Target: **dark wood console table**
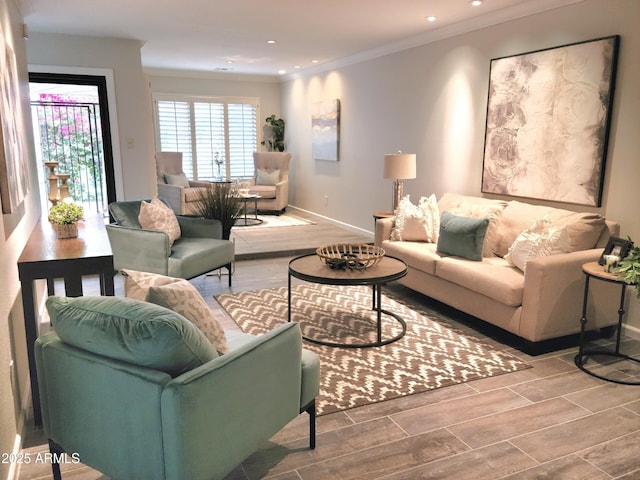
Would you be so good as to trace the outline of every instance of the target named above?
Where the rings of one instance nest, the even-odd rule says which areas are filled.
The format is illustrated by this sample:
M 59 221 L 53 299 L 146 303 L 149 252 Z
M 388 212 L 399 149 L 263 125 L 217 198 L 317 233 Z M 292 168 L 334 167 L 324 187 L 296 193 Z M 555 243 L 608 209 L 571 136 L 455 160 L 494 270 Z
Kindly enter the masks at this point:
M 114 274 L 113 255 L 102 217 L 94 216 L 78 223 L 78 238 L 58 240 L 55 231 L 45 217 L 39 221 L 29 238 L 25 247 L 18 260 L 18 268 L 21 285 L 31 390 L 35 425 L 42 425 L 41 410 L 34 351 L 34 343 L 39 334 L 39 321 L 35 306 L 37 299 L 34 295 L 34 280 L 45 279 L 47 283 L 47 293 L 52 296 L 55 292 L 55 279 L 64 279 L 65 295 L 69 297 L 83 296 L 82 276 L 98 275 L 100 280 L 100 290 L 102 295 L 114 295 Z

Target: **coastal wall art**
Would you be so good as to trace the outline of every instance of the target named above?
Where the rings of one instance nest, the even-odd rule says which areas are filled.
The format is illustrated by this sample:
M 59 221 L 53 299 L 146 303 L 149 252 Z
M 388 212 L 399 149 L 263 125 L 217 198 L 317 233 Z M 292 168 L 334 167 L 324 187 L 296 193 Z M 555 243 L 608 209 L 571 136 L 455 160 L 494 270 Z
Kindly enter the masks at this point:
M 593 206 L 600 206 L 613 100 L 618 49 L 620 39 L 617 35 L 558 47 L 491 60 L 486 125 L 482 182 L 482 192 Z
M 318 160 L 339 161 L 339 140 L 340 118 L 340 102 L 338 98 L 330 101 L 317 102 L 312 105 L 312 155 L 314 159 Z
M 23 120 L 20 99 L 17 66 L 14 51 L 0 34 L 0 172 L 0 198 L 2 202 L 2 214 L 10 214 L 23 201 L 28 189 L 28 181 L 26 167 L 26 151 L 23 146 L 22 135 L 18 130 L 18 126 Z

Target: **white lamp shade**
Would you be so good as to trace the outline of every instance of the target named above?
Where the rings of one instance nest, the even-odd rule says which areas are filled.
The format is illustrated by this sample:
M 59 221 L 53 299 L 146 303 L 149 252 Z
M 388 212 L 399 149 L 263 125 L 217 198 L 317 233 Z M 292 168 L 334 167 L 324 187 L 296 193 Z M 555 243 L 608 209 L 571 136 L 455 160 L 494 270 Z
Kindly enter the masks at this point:
M 383 176 L 387 179 L 412 179 L 416 178 L 416 154 L 395 153 L 397 154 L 384 154 L 384 169 Z

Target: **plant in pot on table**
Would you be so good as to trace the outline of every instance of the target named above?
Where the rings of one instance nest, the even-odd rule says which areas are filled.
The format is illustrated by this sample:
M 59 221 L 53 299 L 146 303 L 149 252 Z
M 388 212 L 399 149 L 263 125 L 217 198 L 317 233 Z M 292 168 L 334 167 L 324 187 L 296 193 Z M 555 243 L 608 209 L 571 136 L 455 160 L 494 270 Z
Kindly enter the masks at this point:
M 627 255 L 619 263 L 614 271 L 617 275 L 619 279 L 630 285 L 635 286 L 636 294 L 637 297 L 640 301 L 640 246 L 633 245 Z
M 220 221 L 222 225 L 223 239 L 229 240 L 230 236 L 231 230 L 242 211 L 242 202 L 239 200 L 236 185 L 231 183 L 218 183 L 211 188 L 205 188 L 200 191 L 196 206 L 196 214 L 207 219 L 215 219 Z
M 84 211 L 82 206 L 74 203 L 68 198 L 63 201 L 56 204 L 49 209 L 48 219 L 54 226 L 56 230 L 57 238 L 61 239 L 78 237 L 77 222 L 84 218 Z

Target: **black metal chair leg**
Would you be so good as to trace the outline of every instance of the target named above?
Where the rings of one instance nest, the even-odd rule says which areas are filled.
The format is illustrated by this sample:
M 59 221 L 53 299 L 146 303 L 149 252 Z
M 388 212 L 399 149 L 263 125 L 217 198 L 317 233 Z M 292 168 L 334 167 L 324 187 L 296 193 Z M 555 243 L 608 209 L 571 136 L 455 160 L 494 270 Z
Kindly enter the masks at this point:
M 49 439 L 49 449 L 52 456 L 51 462 L 53 478 L 55 480 L 62 480 L 60 468 L 59 460 L 64 453 L 64 451 L 61 446 Z
M 316 417 L 315 398 L 307 407 L 305 410 L 309 417 L 310 449 L 315 449 L 316 443 Z
M 231 264 L 229 264 L 225 266 L 228 271 L 228 286 L 231 287 L 232 285 L 232 269 L 233 265 Z

